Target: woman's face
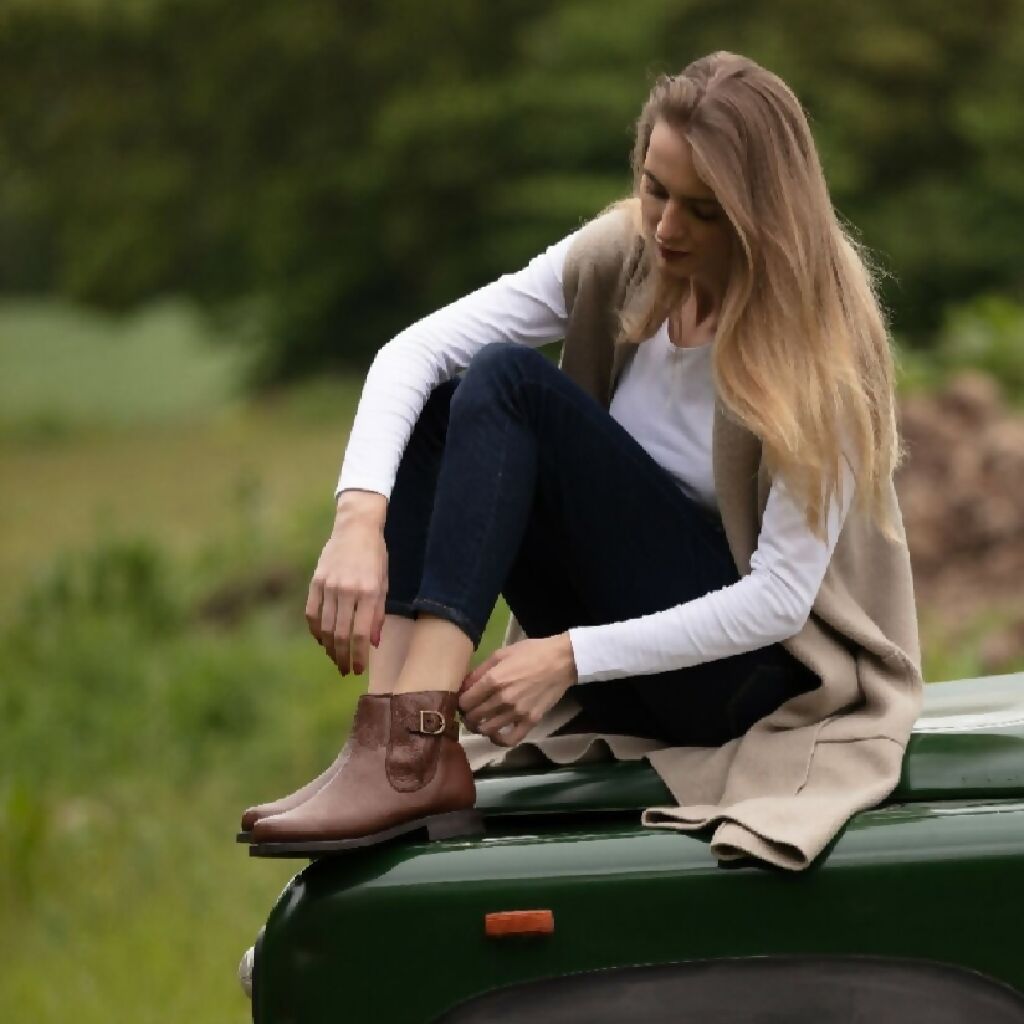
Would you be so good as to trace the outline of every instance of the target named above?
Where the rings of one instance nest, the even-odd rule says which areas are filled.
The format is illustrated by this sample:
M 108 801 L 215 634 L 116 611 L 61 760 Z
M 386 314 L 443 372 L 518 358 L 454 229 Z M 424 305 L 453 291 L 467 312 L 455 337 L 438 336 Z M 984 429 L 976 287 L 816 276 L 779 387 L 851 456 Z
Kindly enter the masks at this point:
M 641 207 L 644 229 L 649 239 L 654 241 L 655 263 L 664 274 L 679 278 L 696 277 L 722 293 L 728 277 L 732 235 L 731 225 L 711 189 L 698 177 L 693 165 L 690 145 L 683 135 L 663 121 L 657 121 L 654 126 L 645 160 L 641 192 Z

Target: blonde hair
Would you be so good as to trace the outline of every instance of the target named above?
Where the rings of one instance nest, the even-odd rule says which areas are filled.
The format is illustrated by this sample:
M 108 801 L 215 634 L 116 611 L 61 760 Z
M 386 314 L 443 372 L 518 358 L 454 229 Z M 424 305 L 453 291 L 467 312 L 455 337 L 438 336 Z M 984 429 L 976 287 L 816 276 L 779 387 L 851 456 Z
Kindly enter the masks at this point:
M 719 397 L 735 418 L 761 439 L 765 462 L 773 477 L 780 474 L 805 511 L 810 529 L 823 537 L 827 505 L 841 488 L 840 458 L 845 451 L 856 474 L 856 506 L 871 517 L 887 538 L 899 539 L 890 517 L 890 481 L 904 455 L 895 419 L 894 360 L 887 324 L 876 290 L 877 271 L 864 248 L 843 228 L 833 207 L 807 120 L 798 99 L 781 79 L 747 58 L 721 50 L 691 63 L 679 75 L 658 77 L 637 121 L 633 159 L 634 195 L 611 205 L 632 205 L 642 239 L 620 316 L 620 340 L 638 344 L 655 333 L 679 299 L 685 285 L 656 272 L 650 245 L 639 222 L 639 198 L 643 168 L 654 124 L 662 120 L 688 140 L 696 173 L 714 192 L 735 233 L 729 276 L 712 351 L 714 380 Z

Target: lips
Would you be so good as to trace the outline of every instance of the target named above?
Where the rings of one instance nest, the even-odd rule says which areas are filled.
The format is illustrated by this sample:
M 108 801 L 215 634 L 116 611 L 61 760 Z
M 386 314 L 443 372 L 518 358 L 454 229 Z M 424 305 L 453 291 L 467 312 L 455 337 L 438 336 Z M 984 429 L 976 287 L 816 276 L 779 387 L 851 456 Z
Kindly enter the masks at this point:
M 663 258 L 670 260 L 684 256 L 689 255 L 689 252 L 669 249 L 659 243 L 658 246 L 659 251 Z

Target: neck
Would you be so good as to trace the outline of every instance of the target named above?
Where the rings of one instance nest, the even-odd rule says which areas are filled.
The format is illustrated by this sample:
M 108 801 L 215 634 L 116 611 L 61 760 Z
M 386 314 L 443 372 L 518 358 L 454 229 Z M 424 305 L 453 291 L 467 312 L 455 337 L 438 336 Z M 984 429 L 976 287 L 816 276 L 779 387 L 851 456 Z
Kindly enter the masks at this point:
M 693 323 L 695 327 L 699 328 L 705 325 L 712 326 L 717 321 L 722 299 L 721 291 L 709 283 L 696 277 L 690 277 L 690 286 L 684 301 L 684 307 L 689 306 L 693 309 Z
M 678 348 L 701 347 L 709 343 L 716 328 L 721 297 L 704 282 L 690 277 L 680 304 L 669 317 L 669 341 Z

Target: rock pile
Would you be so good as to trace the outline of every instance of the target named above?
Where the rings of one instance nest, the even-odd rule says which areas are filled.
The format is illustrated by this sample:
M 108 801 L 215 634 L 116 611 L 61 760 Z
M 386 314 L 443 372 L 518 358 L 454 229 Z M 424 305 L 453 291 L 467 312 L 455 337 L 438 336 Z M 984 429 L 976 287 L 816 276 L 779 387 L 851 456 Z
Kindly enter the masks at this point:
M 985 640 L 981 651 L 984 671 L 1003 671 L 1024 659 L 1024 418 L 1007 410 L 994 379 L 974 371 L 958 374 L 938 394 L 907 396 L 901 402 L 900 427 L 909 457 L 895 476 L 914 569 L 919 608 L 951 630 L 977 624 L 979 613 L 991 614 L 995 628 Z

